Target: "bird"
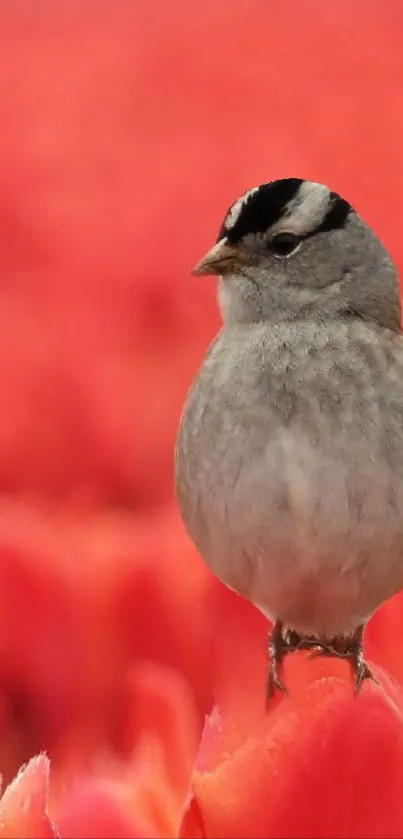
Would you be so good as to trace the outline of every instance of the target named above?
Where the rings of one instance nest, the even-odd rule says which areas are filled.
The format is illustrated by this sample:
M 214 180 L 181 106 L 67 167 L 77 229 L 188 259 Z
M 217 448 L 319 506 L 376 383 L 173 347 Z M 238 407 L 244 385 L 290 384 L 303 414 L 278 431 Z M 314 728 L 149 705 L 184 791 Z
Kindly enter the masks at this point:
M 300 178 L 285 178 L 264 183 L 245 192 L 227 210 L 215 243 L 190 273 L 215 276 L 222 323 L 190 387 L 180 419 L 174 455 L 176 497 L 185 528 L 207 565 L 225 585 L 253 603 L 271 622 L 268 649 L 267 702 L 278 690 L 288 693 L 282 674 L 283 657 L 300 648 L 311 649 L 311 655 L 334 655 L 350 661 L 356 695 L 365 679 L 375 678 L 364 656 L 364 629 L 378 608 L 403 588 L 403 343 L 398 269 L 382 242 L 349 202 L 325 185 Z

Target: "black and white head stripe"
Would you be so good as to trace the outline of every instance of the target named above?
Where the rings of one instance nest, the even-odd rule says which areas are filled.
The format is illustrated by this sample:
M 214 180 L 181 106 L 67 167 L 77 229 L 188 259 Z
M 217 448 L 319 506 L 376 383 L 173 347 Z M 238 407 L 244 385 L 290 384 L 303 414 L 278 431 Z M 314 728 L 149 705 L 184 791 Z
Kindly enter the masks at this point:
M 307 237 L 316 233 L 343 227 L 349 213 L 352 209 L 351 205 L 336 193 L 329 190 L 327 186 L 296 178 L 290 178 L 270 182 L 249 190 L 231 206 L 220 229 L 217 241 L 226 236 L 230 243 L 235 244 L 250 234 L 263 234 L 268 231 L 275 233 L 286 226 L 293 232 L 302 237 Z

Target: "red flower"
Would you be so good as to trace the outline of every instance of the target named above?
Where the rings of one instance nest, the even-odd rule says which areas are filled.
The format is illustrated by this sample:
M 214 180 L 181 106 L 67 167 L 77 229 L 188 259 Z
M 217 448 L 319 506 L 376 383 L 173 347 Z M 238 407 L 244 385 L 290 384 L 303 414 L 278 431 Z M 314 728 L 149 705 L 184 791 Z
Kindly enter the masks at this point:
M 403 691 L 377 665 L 374 669 L 381 685 L 365 682 L 359 696 L 355 698 L 350 667 L 347 662 L 326 658 L 312 659 L 308 653 L 293 653 L 284 662 L 284 677 L 290 696 L 276 695 L 265 713 L 266 645 L 267 623 L 251 606 L 223 589 L 216 588 L 209 600 L 210 615 L 217 631 L 215 695 L 218 705 L 207 719 L 191 781 L 191 791 L 182 821 L 181 838 L 186 839 L 197 837 L 293 837 L 300 839 L 322 838 L 401 837 L 403 833 L 403 800 L 400 792 L 403 781 Z M 402 612 L 401 596 L 390 603 L 379 613 L 378 622 L 386 621 L 388 633 L 377 647 L 378 660 L 382 661 L 393 649 L 396 663 L 400 658 L 397 621 L 393 624 L 391 618 Z M 366 645 L 370 656 L 373 648 L 370 636 Z
M 285 665 L 292 698 L 275 700 L 267 718 L 263 714 L 267 623 L 251 607 L 213 581 L 189 543 L 173 503 L 172 461 L 175 433 L 187 386 L 219 322 L 212 283 L 188 279 L 188 270 L 212 240 L 224 209 L 245 188 L 269 178 L 292 174 L 327 181 L 366 214 L 398 259 L 402 254 L 401 102 L 401 0 L 329 4 L 316 0 L 272 4 L 264 0 L 134 3 L 129 0 L 99 0 L 96 8 L 80 0 L 34 4 L 3 0 L 0 11 L 0 120 L 3 127 L 0 161 L 0 767 L 6 786 L 26 761 L 46 750 L 52 767 L 47 808 L 48 759 L 36 757 L 7 789 L 1 803 L 3 836 L 53 836 L 53 821 L 62 837 L 170 836 L 191 833 L 289 835 L 397 835 L 400 829 L 401 741 L 400 698 L 380 671 L 381 689 L 367 684 L 357 702 L 352 700 L 349 668 L 332 661 L 313 662 L 297 654 Z M 403 598 L 397 598 L 374 617 L 365 639 L 369 657 L 403 685 Z M 218 706 L 206 724 L 197 764 L 192 773 L 204 717 Z
M 290 837 L 336 837 L 342 839 L 369 837 L 401 837 L 403 833 L 403 699 L 381 670 L 375 669 L 383 687 L 366 683 L 358 700 L 354 699 L 348 664 L 340 662 L 308 662 L 301 653 L 286 662 L 285 671 L 291 697 L 281 699 L 267 715 L 261 714 L 245 735 L 216 709 L 206 722 L 198 759 L 192 778 L 192 797 L 182 823 L 181 837 Z
M 49 779 L 49 762 L 43 754 L 30 761 L 28 765 L 22 768 L 17 776 L 5 790 L 0 801 L 0 839 L 19 839 L 24 836 L 30 839 L 57 839 L 58 834 L 48 815 L 47 806 Z
M 125 760 L 109 753 L 98 759 L 85 774 L 77 768 L 73 774 L 65 764 L 59 777 L 55 779 L 55 797 L 52 810 L 61 836 L 70 839 L 96 836 L 102 839 L 113 836 L 119 839 L 158 837 L 170 838 L 177 835 L 198 738 L 198 724 L 192 697 L 185 680 L 177 673 L 166 668 L 144 665 L 136 668 L 131 675 L 129 688 L 131 696 L 131 718 L 125 721 Z
M 203 626 L 204 596 L 209 577 L 202 564 L 190 561 L 189 545 L 177 518 L 168 510 L 152 516 L 147 524 L 121 516 L 87 518 L 85 524 L 67 516 L 33 515 L 24 504 L 4 503 L 0 511 L 0 663 L 4 695 L 0 704 L 0 743 L 1 767 L 10 779 L 28 752 L 46 746 L 52 758 L 51 813 L 62 836 L 173 836 L 177 831 L 201 728 L 201 711 L 210 689 L 208 635 Z M 171 560 L 170 565 L 161 565 L 158 548 L 164 533 L 169 533 Z M 18 718 L 17 696 L 26 699 Z

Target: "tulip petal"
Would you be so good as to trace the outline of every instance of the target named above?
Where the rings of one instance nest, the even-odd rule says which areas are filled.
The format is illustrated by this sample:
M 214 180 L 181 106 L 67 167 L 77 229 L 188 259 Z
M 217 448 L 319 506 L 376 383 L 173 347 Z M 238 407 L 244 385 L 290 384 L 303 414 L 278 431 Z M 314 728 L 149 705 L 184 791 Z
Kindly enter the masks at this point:
M 17 839 L 22 836 L 28 839 L 55 839 L 58 835 L 55 827 L 50 820 L 47 814 L 47 806 L 50 764 L 48 758 L 42 754 L 33 759 L 22 769 L 6 789 L 0 802 L 0 839 Z
M 235 735 L 233 751 L 222 749 L 220 759 L 215 755 L 207 769 L 204 745 L 207 741 L 207 752 L 212 755 L 211 740 L 217 737 L 222 741 L 225 719 L 219 721 L 216 710 L 207 723 L 192 781 L 193 798 L 184 815 L 180 836 L 235 837 L 328 837 L 398 837 L 403 835 L 403 704 L 401 696 L 390 684 L 390 680 L 377 670 L 382 687 L 372 683 L 365 683 L 357 699 L 346 677 L 346 662 L 333 662 L 326 676 L 323 663 L 308 661 L 305 655 L 298 654 L 287 663 L 286 674 L 291 696 L 282 700 L 241 743 Z M 309 680 L 305 686 L 300 677 L 302 663 Z

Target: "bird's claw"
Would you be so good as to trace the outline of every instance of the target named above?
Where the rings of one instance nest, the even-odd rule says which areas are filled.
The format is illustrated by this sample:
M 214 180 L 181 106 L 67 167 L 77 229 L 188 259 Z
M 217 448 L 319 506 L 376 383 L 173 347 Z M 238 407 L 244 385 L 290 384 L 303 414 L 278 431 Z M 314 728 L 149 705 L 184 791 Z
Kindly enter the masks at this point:
M 369 679 L 379 686 L 379 682 L 373 672 L 364 659 L 361 663 L 357 664 L 355 671 L 356 678 L 355 689 L 355 695 L 358 695 L 363 682 L 367 679 Z
M 288 690 L 285 686 L 280 676 L 278 671 L 277 664 L 270 667 L 268 678 L 267 690 L 266 701 L 266 708 L 268 704 L 270 699 L 275 695 L 276 689 L 280 690 L 284 695 L 288 695 Z
M 283 634 L 283 626 L 281 621 L 276 621 L 269 637 L 269 645 L 268 649 L 269 655 L 269 668 L 266 692 L 266 709 L 270 700 L 275 694 L 276 688 L 286 695 L 288 691 L 281 679 L 279 671 L 283 657 L 289 652 L 296 648 L 292 646 L 291 634 L 287 629 Z
M 313 650 L 308 658 L 312 659 L 322 656 L 329 656 L 350 661 L 355 677 L 355 695 L 358 695 L 364 680 L 369 679 L 379 684 L 372 671 L 365 660 L 363 650 L 363 640 L 364 626 L 360 626 L 352 637 L 347 640 L 340 638 L 331 643 L 322 642 L 315 638 L 300 637 L 295 631 L 286 629 L 280 621 L 276 621 L 269 638 L 269 651 L 270 659 L 266 697 L 266 708 L 269 701 L 274 695 L 277 687 L 283 694 L 289 694 L 287 689 L 280 678 L 279 671 L 282 661 L 286 654 L 298 650 L 308 649 Z
M 344 649 L 338 649 L 333 645 L 317 642 L 316 645 L 317 649 L 311 653 L 310 658 L 316 658 L 322 656 L 336 657 L 342 659 L 350 661 L 355 677 L 355 694 L 358 694 L 364 681 L 369 678 L 377 684 L 379 684 L 371 669 L 365 660 L 363 650 L 363 627 L 359 627 L 356 633 Z

